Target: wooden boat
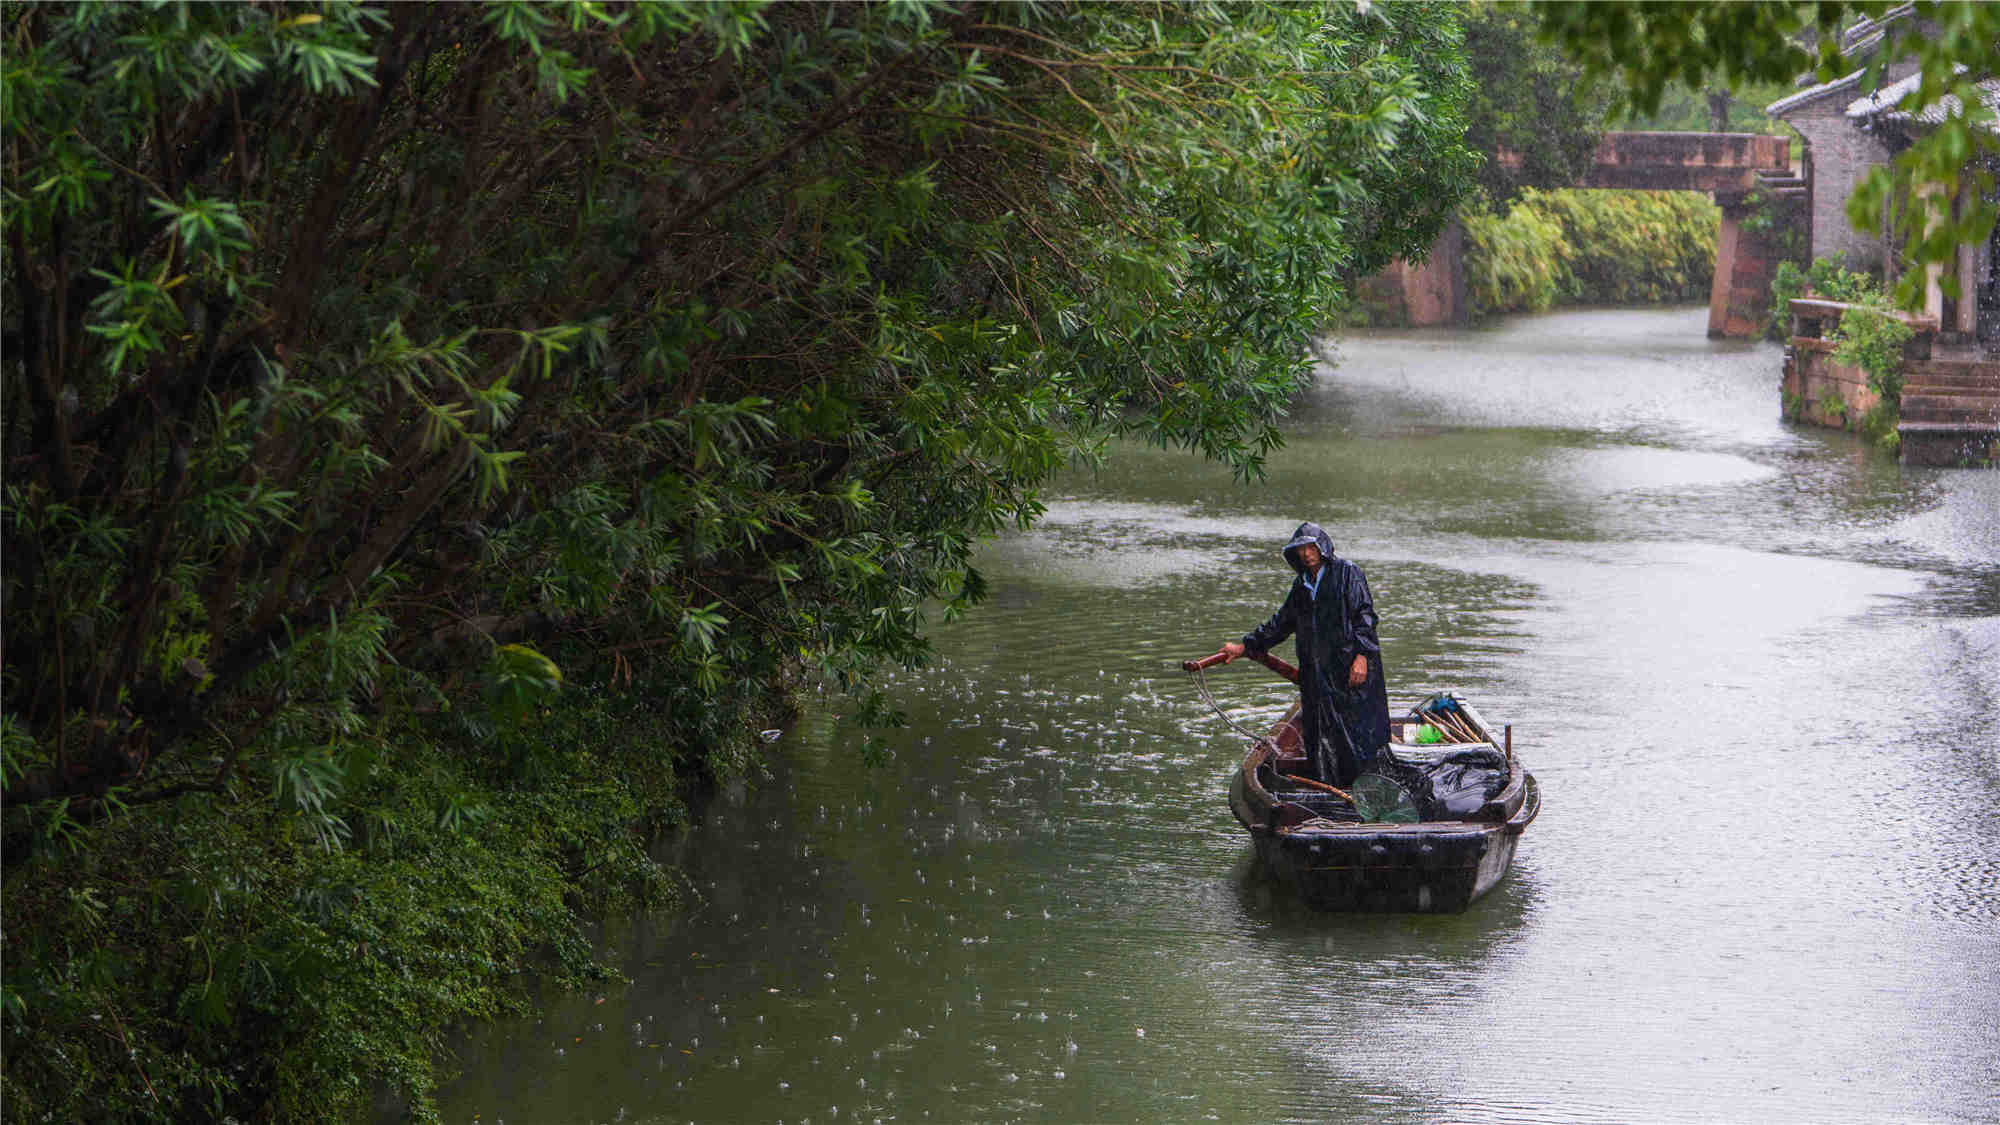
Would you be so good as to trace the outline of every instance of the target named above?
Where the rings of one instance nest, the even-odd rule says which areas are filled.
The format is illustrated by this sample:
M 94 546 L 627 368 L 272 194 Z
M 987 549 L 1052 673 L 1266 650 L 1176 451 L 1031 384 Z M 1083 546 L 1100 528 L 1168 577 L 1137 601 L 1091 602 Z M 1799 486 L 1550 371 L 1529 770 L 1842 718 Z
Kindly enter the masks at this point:
M 1362 822 L 1354 802 L 1301 779 L 1309 770 L 1302 750 L 1297 706 L 1266 737 L 1254 741 L 1230 784 L 1229 806 L 1251 835 L 1261 863 L 1312 907 L 1329 911 L 1460 913 L 1507 874 L 1520 836 L 1540 811 L 1541 797 L 1536 779 L 1513 757 L 1510 728 L 1501 740 L 1471 706 L 1449 694 L 1432 697 L 1392 724 L 1391 750 L 1404 763 L 1434 771 L 1473 748 L 1488 751 L 1481 760 L 1505 765 L 1494 769 L 1498 792 L 1482 788 L 1469 800 L 1454 801 L 1450 818 L 1400 823 Z M 1425 746 L 1416 741 L 1425 725 L 1445 732 L 1449 741 Z

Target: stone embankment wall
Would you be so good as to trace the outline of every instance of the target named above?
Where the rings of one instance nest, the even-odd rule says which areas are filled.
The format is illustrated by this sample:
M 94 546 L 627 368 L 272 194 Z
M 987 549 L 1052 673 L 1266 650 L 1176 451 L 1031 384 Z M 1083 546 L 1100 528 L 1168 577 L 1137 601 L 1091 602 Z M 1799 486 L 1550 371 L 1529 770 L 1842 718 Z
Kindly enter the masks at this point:
M 1471 315 L 1464 264 L 1465 231 L 1463 225 L 1455 218 L 1443 230 L 1426 257 L 1420 263 L 1398 259 L 1383 270 L 1359 283 L 1361 300 L 1389 325 L 1415 327 L 1463 325 Z
M 1903 354 L 1898 449 L 1903 464 L 1936 467 L 2000 467 L 2000 361 L 1937 354 L 1938 323 L 1935 318 L 1890 312 L 1913 328 L 1913 335 Z M 1842 315 L 1857 306 L 1831 301 L 1800 299 L 1791 302 L 1792 331 L 1785 354 L 1781 387 L 1786 416 L 1798 421 L 1849 430 L 1881 402 L 1861 368 L 1834 360 L 1838 344 L 1830 338 Z
M 1866 375 L 1859 367 L 1835 361 L 1832 354 L 1837 345 L 1827 340 L 1795 338 L 1785 355 L 1781 388 L 1786 416 L 1794 420 L 1832 428 L 1849 429 L 1854 421 L 1880 404 L 1880 398 L 1868 385 Z

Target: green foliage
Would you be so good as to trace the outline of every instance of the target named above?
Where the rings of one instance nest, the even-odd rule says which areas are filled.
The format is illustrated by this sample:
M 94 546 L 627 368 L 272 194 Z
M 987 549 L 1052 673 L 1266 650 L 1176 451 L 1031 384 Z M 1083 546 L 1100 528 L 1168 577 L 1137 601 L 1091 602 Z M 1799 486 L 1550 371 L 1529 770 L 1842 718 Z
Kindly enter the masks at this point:
M 1781 261 L 1773 273 L 1771 318 L 1767 331 L 1769 338 L 1783 340 L 1790 332 L 1790 300 L 1808 296 L 1849 303 L 1882 303 L 1879 282 L 1869 274 L 1846 269 L 1844 255 L 1837 254 L 1831 257 L 1815 259 L 1803 270 L 1793 261 Z
M 1766 339 L 1782 341 L 1789 336 L 1791 329 L 1791 311 L 1788 302 L 1806 295 L 1808 288 L 1807 272 L 1790 260 L 1779 261 L 1774 271 L 1771 289 L 1771 308 L 1765 331 Z
M 542 785 L 517 785 L 505 752 L 445 715 L 344 745 L 301 752 L 273 802 L 161 803 L 131 810 L 93 830 L 88 848 L 41 849 L 9 869 L 5 893 L 9 926 L 0 996 L 8 1063 L 0 1084 L 6 1121 L 85 1118 L 174 1122 L 256 1112 L 281 1121 L 346 1119 L 385 1080 L 424 1113 L 446 1037 L 463 1022 L 526 1010 L 532 973 L 559 987 L 579 987 L 613 975 L 594 960 L 583 927 L 605 911 L 670 903 L 677 891 L 647 856 L 637 826 L 670 824 L 681 817 L 674 763 L 658 754 L 652 683 L 614 685 L 600 668 L 537 716 L 548 747 Z M 301 826 L 315 813 L 344 816 L 353 830 L 334 848 Z M 729 715 L 739 728 L 762 716 Z
M 1858 367 L 1866 373 L 1868 386 L 1886 401 L 1898 400 L 1903 382 L 1902 363 L 1904 348 L 1915 332 L 1904 320 L 1866 308 L 1849 311 L 1843 316 L 1833 337 L 1840 342 L 1833 355 L 1834 361 Z
M 1575 189 L 1545 192 L 1528 189 L 1504 216 L 1468 215 L 1467 286 L 1479 314 L 1543 310 L 1556 303 L 1617 304 L 1686 302 L 1706 297 L 1712 279 L 1717 212 L 1713 203 L 1698 194 Z
M 1903 145 L 1888 165 L 1871 169 L 1847 202 L 1848 217 L 1857 229 L 1894 237 L 1911 268 L 1898 277 L 1892 297 L 1901 308 L 1916 309 L 1923 304 L 1927 265 L 1949 262 L 1960 246 L 1985 244 L 1999 216 L 1991 164 L 2000 147 L 1979 82 L 2000 72 L 2000 5 L 1926 1 L 1913 4 L 1906 18 L 1888 18 L 1880 45 L 1870 56 L 1862 89 L 1879 88 L 1883 70 L 1892 60 L 1916 59 L 1920 82 L 1897 109 L 1911 118 L 1933 112 L 1938 122 L 1903 131 Z M 1814 4 L 1574 2 L 1537 0 L 1543 30 L 1593 77 L 1617 79 L 1630 106 L 1640 114 L 1655 111 L 1672 85 L 1696 89 L 1713 80 L 1726 88 L 1788 82 L 1804 73 L 1831 80 L 1863 67 L 1841 54 L 1841 32 L 1859 19 L 1890 16 L 1895 6 L 1885 0 L 1835 0 Z M 1947 269 L 1942 280 L 1950 296 L 1959 297 L 1956 277 Z
M 1553 217 L 1562 227 L 1575 255 L 1566 263 L 1565 296 L 1575 303 L 1663 303 L 1705 300 L 1711 288 L 1719 210 L 1701 193 L 1576 190 L 1537 194 L 1526 202 Z
M 1766 114 L 1767 105 L 1796 92 L 1795 83 L 1790 78 L 1780 81 L 1742 82 L 1732 88 L 1719 87 L 1691 88 L 1673 79 L 1662 91 L 1658 104 L 1650 112 L 1640 112 L 1627 105 L 1622 127 L 1640 131 L 1758 133 L 1798 138 L 1793 127 Z M 1721 128 L 1717 129 L 1717 107 L 1721 108 Z
M 447 681 L 465 655 L 437 639 L 478 633 L 496 645 L 575 629 L 673 667 L 706 692 L 799 660 L 845 690 L 881 661 L 922 662 L 927 605 L 961 611 L 980 589 L 967 561 L 978 536 L 1035 519 L 1041 482 L 1120 435 L 1185 448 L 1259 475 L 1287 400 L 1309 379 L 1308 344 L 1355 277 L 1427 247 L 1473 170 L 1460 111 L 1469 88 L 1454 11 L 1425 7 L 734 5 L 619 11 L 533 4 L 310 10 L 173 5 L 11 8 L 6 76 L 9 211 L 5 456 L 9 626 L 31 660 L 10 668 L 5 706 L 37 739 L 7 803 L 83 796 L 145 775 L 171 791 L 185 746 L 212 726 L 256 732 L 239 754 L 282 758 L 341 734 L 388 664 Z
M 785 690 L 841 690 L 870 719 L 869 676 L 884 663 L 922 664 L 930 616 L 963 612 L 985 593 L 970 556 L 979 536 L 1034 521 L 1049 476 L 1127 436 L 1216 458 L 1256 478 L 1311 367 L 1308 344 L 1346 298 L 1345 280 L 1422 253 L 1472 182 L 1459 10 L 1420 5 L 714 4 L 10 5 L 4 10 L 0 412 L 8 663 L 1 680 L 8 859 L 48 866 L 7 882 L 7 1114 L 168 1118 L 275 1104 L 278 1116 L 332 1117 L 375 1075 L 421 1091 L 435 1021 L 476 1016 L 498 1002 L 481 982 L 520 968 L 525 933 L 570 934 L 552 905 L 662 808 L 646 785 L 749 768 L 755 717 Z M 446 966 L 421 951 L 448 911 L 489 895 L 495 928 L 470 922 Z M 647 733 L 615 746 L 578 718 L 601 710 Z M 145 1068 L 86 1022 L 115 1012 Z M 378 903 L 336 919 L 348 886 Z
M 1514 311 L 1543 311 L 1552 306 L 1562 290 L 1563 264 L 1575 254 L 1558 222 L 1533 206 L 1518 203 L 1503 217 L 1488 213 L 1468 214 L 1464 219 L 1467 238 L 1466 268 L 1468 293 L 1478 316 Z
M 1818 258 L 1803 270 L 1791 262 L 1782 262 L 1769 290 L 1772 297 L 1772 334 L 1778 338 L 1790 331 L 1790 302 L 1801 295 L 1861 305 L 1848 311 L 1826 338 L 1835 342 L 1834 361 L 1859 367 L 1868 377 L 1868 388 L 1883 397 L 1861 426 L 1882 444 L 1894 444 L 1896 417 L 1902 395 L 1902 353 L 1915 332 L 1907 322 L 1889 313 L 1890 299 L 1876 278 L 1848 269 L 1839 254 L 1830 258 Z
M 1796 421 L 1803 418 L 1806 405 L 1806 401 L 1804 395 L 1796 391 L 1786 390 L 1781 393 L 1781 418 Z
M 1773 315 L 1770 333 L 1780 338 L 1789 331 L 1789 300 L 1808 296 L 1860 306 L 1846 311 L 1826 339 L 1837 344 L 1831 359 L 1861 369 L 1879 401 L 1858 419 L 1851 417 L 1851 407 L 1831 388 L 1822 395 L 1821 408 L 1843 426 L 1852 422 L 1872 443 L 1893 451 L 1900 442 L 1898 428 L 1905 348 L 1915 333 L 1908 323 L 1891 312 L 1890 298 L 1872 276 L 1845 269 L 1842 257 L 1816 259 L 1805 271 L 1788 262 L 1780 265 L 1773 283 Z M 1787 413 L 1795 417 L 1800 412 L 1787 403 Z
M 1619 3 L 1564 3 L 1551 0 L 1535 3 L 1545 32 L 1594 79 L 1617 79 L 1627 110 L 1639 114 L 1655 114 L 1670 91 L 1703 88 L 1707 79 L 1724 89 L 1785 83 L 1817 67 L 1826 78 L 1842 74 L 1837 30 L 1856 13 L 1880 14 L 1889 3 L 1825 4 L 1820 5 L 1695 3 L 1679 4 Z M 1798 33 L 1809 28 L 1819 33 L 1815 39 L 1804 39 Z M 1816 51 L 1801 44 L 1816 41 Z
M 1581 83 L 1581 69 L 1535 35 L 1533 11 L 1517 3 L 1483 2 L 1472 5 L 1466 20 L 1466 55 L 1474 70 L 1475 87 L 1467 112 L 1466 144 L 1487 156 L 1478 173 L 1487 208 L 1503 211 L 1525 188 L 1558 189 L 1574 186 L 1590 167 L 1611 106 L 1608 96 Z

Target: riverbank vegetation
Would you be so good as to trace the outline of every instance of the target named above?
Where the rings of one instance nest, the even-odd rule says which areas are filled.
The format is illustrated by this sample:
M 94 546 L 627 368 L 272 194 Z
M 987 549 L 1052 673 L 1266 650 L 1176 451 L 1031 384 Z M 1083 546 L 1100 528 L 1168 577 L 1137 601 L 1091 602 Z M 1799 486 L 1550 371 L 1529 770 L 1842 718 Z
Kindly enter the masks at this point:
M 1782 341 L 1790 329 L 1790 300 L 1809 297 L 1861 306 L 1846 312 L 1825 338 L 1837 344 L 1832 360 L 1859 369 L 1878 400 L 1870 409 L 1854 417 L 1843 403 L 1835 413 L 1870 442 L 1892 453 L 1900 444 L 1899 429 L 1905 348 L 1915 333 L 1908 323 L 1893 314 L 1893 297 L 1875 275 L 1846 269 L 1843 256 L 1815 259 L 1805 270 L 1790 262 L 1780 263 L 1772 285 L 1772 316 L 1766 337 Z M 1786 415 L 1798 418 L 1804 404 L 1788 400 L 1785 406 Z
M 601 976 L 580 928 L 594 911 L 671 895 L 643 842 L 684 815 L 684 787 L 755 773 L 756 738 L 794 690 L 828 690 L 857 721 L 885 717 L 870 670 L 924 662 L 927 612 L 960 613 L 985 591 L 970 554 L 979 536 L 1036 518 L 1041 483 L 1122 435 L 1188 450 L 1258 476 L 1286 404 L 1311 376 L 1308 345 L 1358 277 L 1427 246 L 1471 182 L 1459 13 L 1446 5 L 712 4 L 646 5 L 11 5 L 4 14 L 4 510 L 4 960 L 0 965 L 4 1119 L 325 1120 L 351 1115 L 385 1082 L 422 1116 L 446 1029 L 521 1003 L 531 971 L 571 985 Z

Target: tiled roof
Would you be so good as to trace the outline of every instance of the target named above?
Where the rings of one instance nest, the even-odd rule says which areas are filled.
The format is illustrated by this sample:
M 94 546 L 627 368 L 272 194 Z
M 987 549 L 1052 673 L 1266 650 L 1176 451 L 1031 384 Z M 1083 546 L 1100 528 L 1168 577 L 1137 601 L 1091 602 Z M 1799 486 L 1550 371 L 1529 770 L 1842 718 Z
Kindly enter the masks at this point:
M 1837 79 L 1814 86 L 1779 100 L 1766 107 L 1767 116 L 1782 117 L 1785 113 L 1835 93 L 1846 92 L 1857 86 L 1867 68 L 1863 68 Z
M 1961 112 L 1961 102 L 1956 96 L 1947 94 L 1936 102 L 1923 107 L 1914 114 L 1899 107 L 1904 98 L 1916 90 L 1921 83 L 1922 73 L 1914 73 L 1870 95 L 1850 102 L 1845 112 L 1848 118 L 1858 121 L 1879 117 L 1884 120 L 1902 122 L 1915 121 L 1922 124 L 1935 125 Z M 1980 99 L 1989 110 L 2000 111 L 2000 79 L 1987 79 L 1976 83 Z M 1990 131 L 2000 132 L 1993 119 L 1982 123 Z M 1964 74 L 1965 67 L 1955 64 L 1955 73 Z
M 1843 56 L 1850 58 L 1864 58 L 1879 48 L 1883 41 L 1887 25 L 1910 15 L 1915 5 L 1906 2 L 1885 12 L 1879 20 L 1865 19 L 1859 20 L 1842 34 L 1841 48 Z M 1766 108 L 1767 115 L 1778 117 L 1799 107 L 1854 87 L 1866 71 L 1862 68 L 1840 78 L 1815 85 L 1773 103 Z

